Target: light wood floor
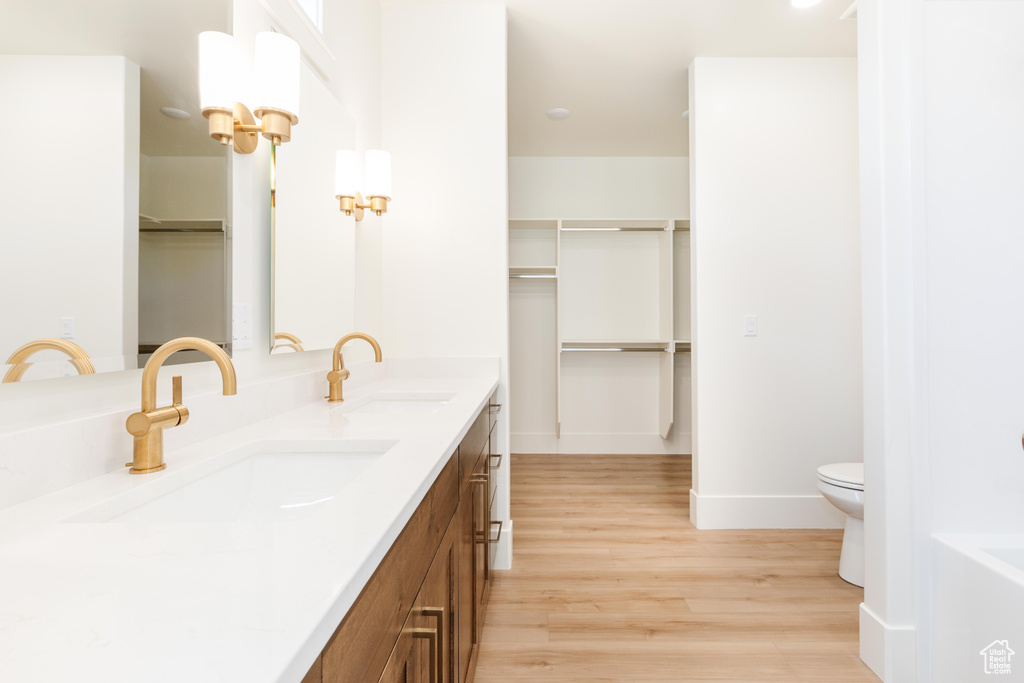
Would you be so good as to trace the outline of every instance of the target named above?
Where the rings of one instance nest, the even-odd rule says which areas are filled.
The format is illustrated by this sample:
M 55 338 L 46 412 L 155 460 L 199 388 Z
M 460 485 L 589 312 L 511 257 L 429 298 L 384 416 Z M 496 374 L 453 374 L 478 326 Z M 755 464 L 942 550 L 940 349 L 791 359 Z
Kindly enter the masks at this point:
M 478 660 L 476 683 L 523 681 L 812 681 L 878 681 L 858 657 L 858 607 L 864 592 L 836 576 L 842 531 L 697 531 L 688 520 L 690 461 L 689 456 L 512 456 L 512 517 L 515 524 L 513 569 L 495 573 Z

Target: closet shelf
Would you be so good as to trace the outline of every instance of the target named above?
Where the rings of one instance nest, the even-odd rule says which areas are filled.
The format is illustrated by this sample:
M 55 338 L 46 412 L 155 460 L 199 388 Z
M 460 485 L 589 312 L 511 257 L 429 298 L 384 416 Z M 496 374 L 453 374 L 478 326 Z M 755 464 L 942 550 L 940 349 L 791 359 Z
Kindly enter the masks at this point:
M 622 232 L 663 232 L 667 229 L 664 227 L 641 227 L 619 226 L 595 227 L 566 227 L 564 226 L 560 229 L 564 232 L 603 232 L 607 233 Z
M 554 266 L 515 266 L 509 268 L 509 278 L 532 279 L 557 279 L 557 268 Z
M 686 219 L 678 219 L 674 221 L 673 231 L 682 231 L 689 232 L 691 228 L 690 220 Z
M 643 341 L 631 340 L 627 341 L 607 340 L 561 340 L 559 349 L 564 352 L 669 352 L 670 342 L 660 341 Z
M 511 219 L 509 222 L 509 230 L 536 230 L 540 229 L 547 230 L 556 230 L 558 226 L 558 219 Z
M 157 218 L 143 214 L 139 214 L 139 232 L 176 233 L 182 232 L 205 233 L 224 233 L 224 219 L 175 219 Z

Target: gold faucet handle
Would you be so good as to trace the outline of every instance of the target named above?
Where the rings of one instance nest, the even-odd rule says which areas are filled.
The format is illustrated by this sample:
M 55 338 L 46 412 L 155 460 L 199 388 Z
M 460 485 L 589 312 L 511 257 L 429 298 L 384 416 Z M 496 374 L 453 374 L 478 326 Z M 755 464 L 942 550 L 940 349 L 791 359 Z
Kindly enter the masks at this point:
M 149 412 L 135 412 L 126 419 L 126 430 L 135 437 L 142 437 L 147 435 L 155 429 L 174 427 L 186 423 L 189 417 L 189 411 L 182 403 L 182 376 L 174 376 L 172 382 L 172 405 Z
M 327 376 L 328 382 L 333 383 L 331 384 L 350 378 L 350 372 L 347 368 L 343 368 L 336 371 L 334 370 L 330 371 Z
M 189 410 L 183 405 L 182 380 L 182 376 L 174 376 L 172 379 L 172 405 L 177 411 L 179 415 L 179 419 L 178 426 L 186 423 L 189 418 Z

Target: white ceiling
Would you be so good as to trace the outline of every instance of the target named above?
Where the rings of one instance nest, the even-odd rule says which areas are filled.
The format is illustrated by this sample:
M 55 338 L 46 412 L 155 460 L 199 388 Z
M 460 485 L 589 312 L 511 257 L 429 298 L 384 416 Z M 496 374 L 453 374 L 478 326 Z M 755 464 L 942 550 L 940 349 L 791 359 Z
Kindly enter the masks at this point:
M 226 152 L 208 136 L 207 123 L 201 114 L 198 98 L 198 33 L 205 30 L 230 31 L 231 1 L 225 0 L 106 0 L 100 2 L 84 2 L 80 0 L 0 0 L 0 54 L 70 55 L 94 56 L 105 55 L 123 55 L 141 67 L 141 152 L 153 156 L 222 156 Z M 191 120 L 173 120 L 160 113 L 160 107 L 182 108 L 192 114 Z M 68 101 L 69 123 L 73 125 L 75 103 Z
M 739 57 L 851 57 L 856 55 L 856 21 L 838 19 L 854 0 L 823 0 L 818 6 L 801 10 L 790 7 L 789 0 L 474 0 L 485 4 L 505 4 L 508 10 L 509 154 L 515 156 L 683 156 L 688 154 L 687 126 L 682 114 L 688 108 L 687 67 L 695 56 Z M 547 120 L 546 110 L 561 106 L 573 112 L 567 121 Z
M 791 7 L 788 0 L 467 0 L 508 7 L 509 153 L 514 156 L 680 156 L 688 154 L 687 126 L 682 114 L 687 108 L 687 66 L 695 56 L 742 57 L 856 56 L 856 22 L 837 19 L 854 0 L 824 0 L 817 6 L 802 11 Z M 208 148 L 204 121 L 198 110 L 196 79 L 196 36 L 200 30 L 227 29 L 229 0 L 106 0 L 100 3 L 77 0 L 1 0 L 0 11 L 0 52 L 46 54 L 124 54 L 142 66 L 143 152 L 148 154 L 193 155 L 218 154 Z M 191 122 L 175 122 L 158 113 L 160 106 L 175 106 L 194 113 Z M 566 107 L 573 113 L 567 121 L 550 121 L 544 114 L 553 107 Z

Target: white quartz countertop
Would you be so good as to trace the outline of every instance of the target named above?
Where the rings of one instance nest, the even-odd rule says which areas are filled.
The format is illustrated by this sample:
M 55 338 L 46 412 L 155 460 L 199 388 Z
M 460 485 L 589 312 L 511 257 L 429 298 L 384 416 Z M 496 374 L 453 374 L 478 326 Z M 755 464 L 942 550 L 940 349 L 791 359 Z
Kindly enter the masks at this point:
M 498 384 L 498 362 L 467 361 L 464 367 L 451 360 L 431 372 L 392 376 L 347 391 L 345 404 L 313 403 L 266 421 L 188 447 L 166 451 L 167 471 L 140 477 L 117 471 L 0 512 L 0 681 L 71 681 L 171 683 L 218 681 L 298 683 L 335 630 Z M 287 522 L 107 523 L 80 521 L 84 514 L 129 495 L 142 498 L 201 476 L 241 447 L 268 440 L 361 440 L 396 443 L 361 474 L 353 485 L 306 517 Z M 427 394 L 450 397 L 438 411 L 428 415 L 347 415 L 372 397 L 382 393 L 413 398 Z M 126 459 L 130 459 L 131 438 L 125 433 Z

